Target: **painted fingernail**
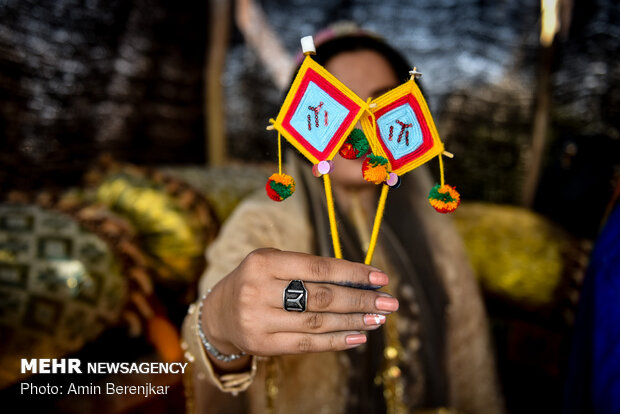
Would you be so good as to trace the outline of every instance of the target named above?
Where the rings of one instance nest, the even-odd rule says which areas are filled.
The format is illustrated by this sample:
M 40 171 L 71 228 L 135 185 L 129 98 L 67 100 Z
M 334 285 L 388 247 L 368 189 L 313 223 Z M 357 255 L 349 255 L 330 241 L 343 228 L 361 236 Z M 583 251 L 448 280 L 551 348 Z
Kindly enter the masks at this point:
M 388 284 L 388 277 L 385 273 L 381 272 L 376 272 L 374 271 L 369 274 L 369 282 L 375 285 L 383 286 Z
M 351 334 L 353 335 L 348 335 L 345 339 L 347 345 L 357 345 L 361 344 L 366 343 L 367 339 L 365 335 L 363 334 Z
M 375 305 L 379 310 L 386 311 L 391 311 L 389 312 L 396 311 L 399 307 L 399 305 L 398 300 L 392 297 L 387 297 L 381 296 L 383 297 L 378 297 L 375 301 Z
M 386 320 L 386 316 L 385 315 L 377 314 L 368 314 L 364 315 L 364 324 L 369 326 L 378 325 L 384 324 Z

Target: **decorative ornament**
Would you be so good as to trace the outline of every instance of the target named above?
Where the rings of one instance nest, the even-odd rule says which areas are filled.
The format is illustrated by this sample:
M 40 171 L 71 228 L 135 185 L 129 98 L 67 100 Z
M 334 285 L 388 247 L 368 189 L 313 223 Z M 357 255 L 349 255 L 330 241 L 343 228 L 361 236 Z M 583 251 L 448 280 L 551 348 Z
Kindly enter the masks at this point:
M 367 104 L 325 69 L 312 59 L 313 50 L 312 37 L 308 36 L 302 39 L 302 45 L 306 56 L 288 93 L 277 117 L 272 126 L 280 133 L 310 161 L 314 164 L 332 159 L 341 147 L 366 109 Z
M 371 182 L 375 184 L 380 184 L 384 182 L 389 178 L 388 167 L 388 160 L 381 156 L 371 154 L 367 157 L 366 157 L 362 165 L 362 173 L 365 180 Z
M 461 200 L 456 191 L 444 190 L 444 180 L 442 154 L 450 157 L 453 155 L 444 151 L 444 146 L 440 139 L 428 106 L 415 80 L 422 75 L 414 68 L 408 81 L 370 102 L 368 112 L 361 119 L 361 124 L 373 154 L 366 159 L 362 169 L 365 180 L 379 184 L 383 184 L 365 263 L 370 265 L 376 244 L 389 188 L 398 188 L 400 184 L 400 176 L 438 156 L 440 165 L 441 183 L 442 194 L 455 195 L 456 200 L 446 198 L 444 204 L 435 203 L 431 200 L 432 207 L 439 206 L 443 213 L 455 210 Z
M 361 122 L 373 153 L 387 158 L 389 162 L 389 170 L 397 174 L 401 175 L 418 167 L 444 151 L 444 146 L 440 139 L 426 102 L 414 79 L 416 71 L 410 80 L 374 100 L 370 106 L 370 114 L 363 117 Z
M 367 154 L 369 150 L 369 145 L 365 135 L 361 129 L 355 128 L 351 133 L 342 146 L 339 151 L 339 153 L 343 158 L 348 159 L 357 159 Z
M 354 159 L 368 154 L 369 146 L 372 153 L 363 160 L 362 173 L 365 180 L 378 184 L 383 184 L 365 263 L 370 265 L 376 244 L 389 188 L 399 188 L 401 176 L 439 155 L 441 184 L 430 203 L 441 212 L 453 211 L 460 202 L 460 197 L 453 188 L 444 184 L 442 154 L 452 157 L 444 148 L 425 100 L 415 81 L 421 74 L 413 67 L 410 80 L 374 100 L 363 101 L 324 68 L 316 63 L 310 56 L 316 53 L 312 36 L 305 36 L 301 41 L 305 58 L 288 93 L 277 117 L 267 128 L 278 130 L 278 149 L 279 173 L 271 176 L 267 186 L 267 193 L 273 200 L 280 201 L 293 194 L 288 186 L 273 177 L 289 177 L 282 174 L 281 139 L 282 135 L 313 164 L 312 172 L 317 177 L 323 177 L 335 258 L 342 258 L 336 223 L 335 211 L 329 174 L 333 169 L 332 159 L 338 151 L 346 159 Z M 353 128 L 361 120 L 363 132 Z
M 334 170 L 334 165 L 333 161 L 329 160 L 331 161 L 321 161 L 320 163 L 313 165 L 312 170 L 313 175 L 318 178 L 325 174 L 329 174 L 330 173 Z
M 401 181 L 400 177 L 396 174 L 390 171 L 388 179 L 386 180 L 386 184 L 391 187 L 396 189 L 400 187 Z
M 325 69 L 310 57 L 316 53 L 312 36 L 307 36 L 301 39 L 303 52 L 306 56 L 296 76 L 277 117 L 268 128 L 278 130 L 279 175 L 281 173 L 281 135 L 314 165 L 313 170 L 314 176 L 323 176 L 331 232 L 335 257 L 341 258 L 342 254 L 338 235 L 329 173 L 334 169 L 330 162 L 339 150 L 368 106 L 367 104 Z
M 431 190 L 429 194 L 429 201 L 435 210 L 441 213 L 452 213 L 460 204 L 460 194 L 456 191 L 455 187 L 446 184 L 442 185 L 436 184 Z
M 295 189 L 295 183 L 294 179 L 290 176 L 286 174 L 275 173 L 270 176 L 268 181 L 266 185 L 266 190 L 268 195 L 272 200 L 277 201 L 282 201 L 289 197 L 294 193 Z

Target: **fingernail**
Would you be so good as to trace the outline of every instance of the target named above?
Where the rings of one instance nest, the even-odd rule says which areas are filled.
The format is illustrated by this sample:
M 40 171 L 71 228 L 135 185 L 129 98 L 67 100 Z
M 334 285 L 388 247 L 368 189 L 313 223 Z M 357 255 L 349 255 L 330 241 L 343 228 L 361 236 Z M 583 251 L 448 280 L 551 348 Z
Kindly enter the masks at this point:
M 369 274 L 369 282 L 375 285 L 383 286 L 388 284 L 388 277 L 385 273 L 381 272 L 376 272 L 374 271 Z
M 353 335 L 348 335 L 345 339 L 347 345 L 357 345 L 361 344 L 366 343 L 367 339 L 365 335 L 363 334 L 351 334 Z
M 385 297 L 381 296 L 383 297 L 378 297 L 375 301 L 375 305 L 379 310 L 386 311 L 391 311 L 389 312 L 396 311 L 399 307 L 399 305 L 398 300 L 392 297 Z
M 369 325 L 370 326 L 375 325 L 379 325 L 384 324 L 386 320 L 386 316 L 385 315 L 377 314 L 367 314 L 365 315 L 364 316 L 364 321 L 365 325 Z

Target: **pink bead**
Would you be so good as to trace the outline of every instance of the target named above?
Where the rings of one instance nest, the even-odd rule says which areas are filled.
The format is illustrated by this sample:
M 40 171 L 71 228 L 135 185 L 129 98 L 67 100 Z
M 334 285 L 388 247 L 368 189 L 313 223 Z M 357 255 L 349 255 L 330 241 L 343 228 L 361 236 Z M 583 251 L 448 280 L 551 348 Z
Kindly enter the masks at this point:
M 389 175 L 388 179 L 386 180 L 387 186 L 388 184 L 391 188 L 392 187 L 396 186 L 399 182 L 400 181 L 398 176 L 396 173 L 391 172 Z
M 334 160 L 330 160 L 326 161 L 329 163 L 329 169 L 330 167 L 329 171 L 330 173 L 334 171 L 335 165 L 333 161 Z
M 328 174 L 331 170 L 331 166 L 329 162 L 330 161 L 322 161 L 317 164 L 317 169 L 319 173 L 324 174 Z
M 314 164 L 312 167 L 312 172 L 315 177 L 320 177 L 322 175 L 319 171 L 318 168 L 318 164 Z

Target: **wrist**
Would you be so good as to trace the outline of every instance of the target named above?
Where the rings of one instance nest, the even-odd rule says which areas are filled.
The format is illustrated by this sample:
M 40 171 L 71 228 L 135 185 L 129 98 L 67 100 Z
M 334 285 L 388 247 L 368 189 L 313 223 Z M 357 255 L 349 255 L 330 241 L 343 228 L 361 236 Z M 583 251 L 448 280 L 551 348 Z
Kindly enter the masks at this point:
M 207 298 L 211 291 L 209 289 L 206 294 L 200 299 L 198 306 L 198 316 L 197 320 L 198 326 L 198 332 L 202 345 L 208 352 L 209 358 L 220 363 L 231 363 L 239 360 L 246 356 L 244 352 L 238 349 L 235 345 L 228 341 L 218 340 L 216 335 L 215 337 L 210 335 L 213 331 L 208 328 L 212 328 L 209 316 L 213 316 L 209 312 L 205 311 Z
M 181 344 L 186 362 L 190 364 L 194 376 L 193 380 L 202 385 L 204 380 L 221 391 L 235 395 L 240 392 L 246 391 L 253 381 L 257 368 L 257 358 L 249 355 L 230 363 L 221 362 L 211 356 L 202 343 L 198 330 L 199 323 L 198 312 L 200 301 L 198 300 L 188 307 L 188 313 L 183 324 L 183 340 Z

